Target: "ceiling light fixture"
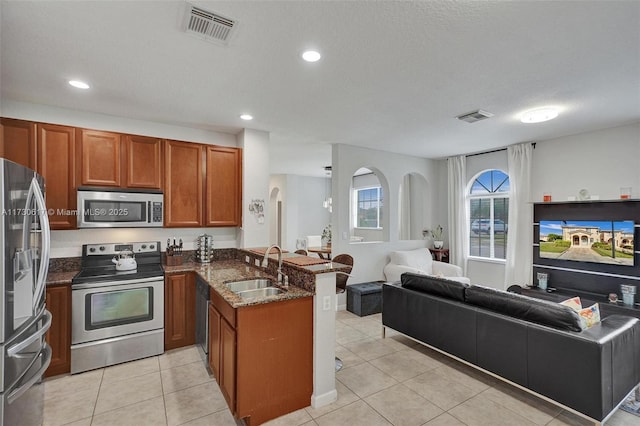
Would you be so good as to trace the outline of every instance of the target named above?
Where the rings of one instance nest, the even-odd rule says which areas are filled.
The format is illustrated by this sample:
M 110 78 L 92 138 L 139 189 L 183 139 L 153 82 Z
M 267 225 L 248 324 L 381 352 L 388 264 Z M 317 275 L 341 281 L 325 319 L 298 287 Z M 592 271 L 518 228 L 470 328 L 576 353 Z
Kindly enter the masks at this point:
M 301 56 L 305 61 L 310 62 L 315 62 L 321 59 L 321 54 L 318 52 L 313 50 L 309 50 L 304 52 L 303 52 Z
M 538 108 L 526 111 L 521 115 L 520 119 L 522 123 L 538 123 L 548 121 L 553 119 L 557 117 L 559 113 L 558 108 L 548 107 L 544 107 L 542 108 Z
M 249 114 L 244 114 L 240 115 L 240 117 L 243 121 L 244 120 L 248 121 L 253 119 L 253 116 Z
M 76 80 L 71 80 L 67 82 L 69 83 L 68 84 L 74 87 L 81 89 L 88 89 L 90 88 L 89 84 L 86 83 L 82 81 Z

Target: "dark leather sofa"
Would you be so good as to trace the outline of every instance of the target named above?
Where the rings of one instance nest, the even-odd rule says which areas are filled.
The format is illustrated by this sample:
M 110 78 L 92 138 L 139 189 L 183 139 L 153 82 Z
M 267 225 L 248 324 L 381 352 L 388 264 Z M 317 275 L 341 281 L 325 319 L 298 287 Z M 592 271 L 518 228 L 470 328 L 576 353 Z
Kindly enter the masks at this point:
M 615 315 L 604 318 L 600 323 L 581 332 L 579 317 L 572 309 L 558 304 L 479 286 L 468 286 L 454 281 L 416 274 L 404 273 L 400 282 L 383 285 L 383 325 L 451 355 L 575 410 L 596 421 L 604 421 L 640 381 L 640 321 L 636 318 Z

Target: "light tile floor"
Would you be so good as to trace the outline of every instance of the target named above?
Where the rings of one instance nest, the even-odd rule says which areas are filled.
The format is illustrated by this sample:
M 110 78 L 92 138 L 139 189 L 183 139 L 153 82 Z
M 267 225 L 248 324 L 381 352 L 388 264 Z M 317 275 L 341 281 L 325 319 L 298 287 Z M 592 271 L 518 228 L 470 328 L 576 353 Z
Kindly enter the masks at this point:
M 361 318 L 343 310 L 337 314 L 336 337 L 336 353 L 343 361 L 344 367 L 336 376 L 338 400 L 332 404 L 316 409 L 308 407 L 269 422 L 269 426 L 328 425 L 369 426 L 385 425 L 408 426 L 416 425 L 443 426 L 547 425 L 552 426 L 591 424 L 583 419 L 416 343 L 396 333 L 389 332 L 386 339 L 381 339 L 381 314 Z M 162 355 L 80 374 L 45 380 L 45 404 L 44 425 L 133 425 L 194 425 L 237 426 L 215 381 L 209 376 L 196 348 L 190 347 L 168 352 Z M 640 418 L 618 410 L 606 426 L 639 426 Z

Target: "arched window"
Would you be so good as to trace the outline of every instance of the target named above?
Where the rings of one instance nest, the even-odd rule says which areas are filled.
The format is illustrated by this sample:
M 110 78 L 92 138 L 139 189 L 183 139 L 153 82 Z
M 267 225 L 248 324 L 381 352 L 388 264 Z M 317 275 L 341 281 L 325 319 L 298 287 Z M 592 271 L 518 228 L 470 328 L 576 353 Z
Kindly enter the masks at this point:
M 469 209 L 469 256 L 492 259 L 506 259 L 506 252 L 508 225 L 508 215 L 510 184 L 508 175 L 500 170 L 487 170 L 476 177 L 471 184 L 468 195 Z

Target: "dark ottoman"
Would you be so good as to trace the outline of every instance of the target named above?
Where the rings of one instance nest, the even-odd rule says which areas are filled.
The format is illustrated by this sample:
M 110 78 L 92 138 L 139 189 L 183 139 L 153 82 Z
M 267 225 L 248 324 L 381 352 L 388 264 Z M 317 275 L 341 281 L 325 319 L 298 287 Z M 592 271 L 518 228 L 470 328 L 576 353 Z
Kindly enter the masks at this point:
M 382 285 L 383 281 L 377 281 L 379 282 L 374 282 L 355 284 L 347 286 L 347 310 L 359 316 L 365 316 L 382 312 Z

